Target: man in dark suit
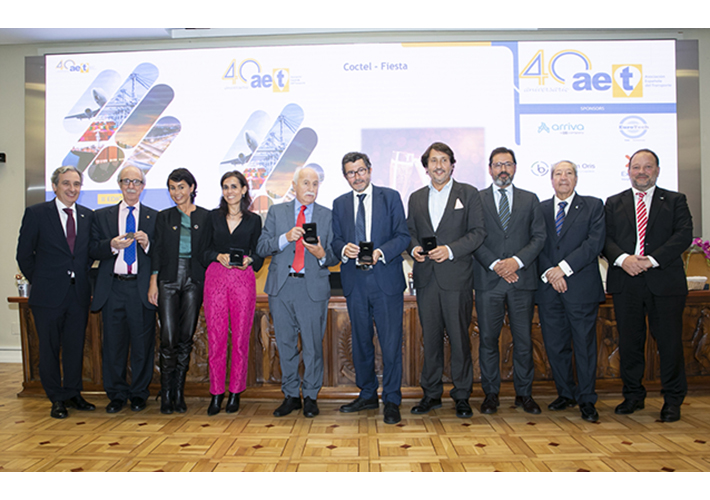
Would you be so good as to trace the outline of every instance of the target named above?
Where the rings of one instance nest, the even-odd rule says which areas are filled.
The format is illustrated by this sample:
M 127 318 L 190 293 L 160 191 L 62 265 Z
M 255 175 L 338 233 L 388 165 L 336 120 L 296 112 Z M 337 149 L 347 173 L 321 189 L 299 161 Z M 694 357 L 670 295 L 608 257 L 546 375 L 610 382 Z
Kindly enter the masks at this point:
M 95 212 L 92 228 L 89 255 L 100 262 L 93 301 L 91 307 L 92 311 L 102 311 L 103 329 L 103 378 L 104 388 L 110 401 L 106 408 L 107 413 L 118 413 L 130 398 L 132 411 L 139 411 L 145 408 L 153 373 L 155 337 L 155 307 L 148 300 L 148 289 L 151 273 L 151 265 L 148 253 L 153 236 L 157 212 L 139 202 L 145 183 L 145 176 L 139 168 L 130 166 L 122 169 L 118 176 L 118 183 L 123 195 L 123 201 L 116 205 L 104 208 Z M 127 364 L 129 348 L 131 361 L 131 384 L 126 381 Z
M 333 252 L 341 261 L 341 277 L 352 329 L 352 354 L 360 395 L 352 402 L 340 407 L 340 411 L 346 413 L 378 408 L 378 382 L 375 370 L 375 353 L 373 341 L 375 323 L 383 361 L 383 381 L 384 423 L 395 424 L 401 421 L 399 406 L 401 402 L 403 293 L 406 288 L 402 266 L 403 259 L 401 253 L 406 250 L 410 240 L 401 199 L 398 193 L 392 189 L 374 186 L 370 183 L 371 163 L 367 155 L 359 152 L 345 154 L 342 160 L 343 175 L 354 190 L 335 199 L 333 206 Z M 359 262 L 360 242 L 372 242 L 372 262 Z
M 555 197 L 540 203 L 547 231 L 545 246 L 539 257 L 539 270 L 541 274 L 536 297 L 544 342 L 559 397 L 547 406 L 554 412 L 579 404 L 582 419 L 593 422 L 599 418 L 595 405 L 597 398 L 595 390 L 597 349 L 596 323 L 599 303 L 604 301 L 604 293 L 599 271 L 598 258 L 604 245 L 605 227 L 603 203 L 599 198 L 578 195 L 575 190 L 578 179 L 576 164 L 562 160 L 553 166 L 551 176 Z M 574 352 L 577 384 L 575 380 L 572 361 Z
M 52 188 L 56 196 L 54 200 L 28 207 L 24 214 L 17 247 L 17 261 L 22 272 L 32 285 L 28 303 L 32 311 L 38 335 L 40 352 L 39 371 L 43 387 L 52 404 L 50 417 L 62 419 L 68 417 L 67 406 L 86 411 L 94 410 L 95 406 L 81 397 L 84 341 L 91 293 L 88 276 L 90 264 L 88 253 L 90 230 L 94 214 L 91 210 L 76 203 L 81 190 L 82 175 L 75 167 L 65 166 L 55 170 L 51 177 Z
M 420 402 L 411 409 L 412 414 L 423 414 L 442 406 L 444 358 L 444 331 L 448 336 L 451 348 L 451 374 L 454 387 L 449 393 L 455 403 L 456 415 L 462 419 L 473 416 L 469 401 L 473 380 L 473 372 L 468 328 L 472 319 L 473 299 L 473 251 L 480 246 L 486 236 L 479 193 L 473 186 L 456 182 L 451 178 L 456 161 L 452 149 L 444 143 L 435 142 L 422 155 L 421 161 L 432 183 L 410 195 L 407 222 L 411 238 L 409 250 L 415 262 L 413 270 L 424 349 L 424 360 L 420 381 L 424 394 Z M 425 252 L 423 248 L 425 239 L 434 237 L 436 247 Z
M 528 413 L 538 414 L 541 410 L 532 397 L 532 386 L 534 371 L 532 352 L 531 325 L 534 309 L 534 298 L 539 276 L 537 270 L 537 258 L 545 243 L 546 234 L 545 225 L 537 196 L 533 193 L 516 188 L 512 183 L 517 168 L 513 150 L 501 147 L 493 150 L 489 159 L 489 171 L 494 183 L 481 193 L 487 238 L 474 254 L 474 285 L 476 293 L 476 307 L 480 334 L 479 357 L 482 387 L 486 396 L 481 406 L 481 413 L 494 414 L 499 406 L 500 372 L 499 338 L 507 308 L 514 347 L 513 360 L 514 371 L 515 405 L 520 406 Z
M 332 235 L 332 216 L 330 210 L 315 203 L 320 183 L 318 174 L 312 168 L 302 168 L 295 173 L 293 183 L 296 199 L 291 202 L 270 206 L 257 247 L 257 253 L 264 257 L 272 257 L 265 286 L 273 319 L 282 375 L 282 388 L 285 398 L 283 402 L 273 413 L 278 417 L 285 416 L 302 407 L 300 392 L 304 396 L 303 415 L 310 418 L 318 416 L 317 397 L 323 381 L 323 339 L 325 331 L 330 290 L 328 266 L 334 265 L 338 262 L 331 249 Z M 312 222 L 317 224 L 318 242 L 314 244 L 306 243 L 303 239 L 304 231 L 303 224 Z M 304 368 L 302 381 L 299 375 L 299 354 L 297 344 L 300 331 Z
M 619 349 L 624 401 L 614 409 L 616 414 L 630 414 L 644 407 L 646 391 L 642 383 L 645 366 L 646 317 L 651 334 L 656 339 L 660 360 L 660 371 L 664 400 L 660 417 L 665 423 L 680 420 L 680 407 L 687 392 L 682 339 L 683 322 L 682 318 L 687 292 L 687 284 L 681 255 L 691 244 L 693 225 L 685 195 L 656 187 L 656 181 L 660 172 L 658 156 L 649 149 L 642 149 L 631 155 L 627 170 L 633 188 L 608 198 L 605 206 L 606 220 L 606 239 L 604 254 L 608 260 L 607 291 L 614 297 L 614 307 L 619 335 Z

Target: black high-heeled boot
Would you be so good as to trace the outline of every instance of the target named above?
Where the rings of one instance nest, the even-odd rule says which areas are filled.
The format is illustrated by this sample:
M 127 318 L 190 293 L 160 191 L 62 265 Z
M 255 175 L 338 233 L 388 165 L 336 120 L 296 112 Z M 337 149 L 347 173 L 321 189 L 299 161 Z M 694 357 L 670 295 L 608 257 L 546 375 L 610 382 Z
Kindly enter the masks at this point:
M 174 385 L 174 369 L 172 366 L 172 357 L 166 352 L 161 352 L 160 360 L 161 380 L 161 389 L 159 395 L 161 401 L 160 412 L 163 414 L 172 414 L 174 410 L 173 385 Z
M 240 393 L 230 393 L 227 404 L 225 408 L 226 413 L 235 413 L 239 410 L 240 402 Z
M 181 413 L 185 413 L 187 409 L 186 403 L 184 397 L 184 392 L 186 377 L 186 373 L 178 367 L 176 375 L 174 397 L 174 408 L 176 412 Z
M 208 416 L 213 416 L 217 414 L 221 411 L 221 406 L 224 398 L 224 394 L 220 394 L 218 395 L 212 395 L 211 402 L 207 410 Z

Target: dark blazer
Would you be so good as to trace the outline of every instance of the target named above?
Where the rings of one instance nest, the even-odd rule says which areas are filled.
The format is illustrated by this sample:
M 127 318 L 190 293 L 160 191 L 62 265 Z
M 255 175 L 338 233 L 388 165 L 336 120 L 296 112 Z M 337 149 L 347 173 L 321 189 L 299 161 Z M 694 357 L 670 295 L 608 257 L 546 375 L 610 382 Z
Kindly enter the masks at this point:
M 504 231 L 499 218 L 492 185 L 480 192 L 487 235 L 485 241 L 474 253 L 474 286 L 476 290 L 489 290 L 495 287 L 501 278 L 488 268 L 495 260 L 518 256 L 525 266 L 517 271 L 519 280 L 511 286 L 523 290 L 537 290 L 539 277 L 537 262 L 537 257 L 544 247 L 546 236 L 545 224 L 537 195 L 533 193 L 513 187 L 513 200 L 511 216 L 507 231 Z
M 119 226 L 118 221 L 120 204 L 100 209 L 95 212 L 91 232 L 89 255 L 91 259 L 100 261 L 94 294 L 91 306 L 91 311 L 97 311 L 102 309 L 110 293 L 113 281 L 113 271 L 117 255 L 113 254 L 110 243 L 113 238 L 119 235 Z M 149 309 L 156 309 L 149 301 L 147 296 L 151 272 L 151 260 L 140 244 L 136 244 L 136 256 L 138 263 L 138 272 L 137 282 L 141 300 L 144 306 Z M 137 225 L 138 230 L 145 232 L 148 236 L 150 243 L 149 252 L 153 249 L 154 239 L 154 230 L 158 212 L 140 203 L 140 218 Z
M 659 268 L 652 268 L 643 273 L 648 287 L 654 295 L 687 295 L 687 284 L 681 254 L 691 245 L 693 226 L 685 195 L 656 187 L 653 196 L 646 232 L 644 254 L 653 257 L 659 264 Z M 606 219 L 606 239 L 604 254 L 609 262 L 607 281 L 607 291 L 611 294 L 623 292 L 625 283 L 632 278 L 620 267 L 614 265 L 615 260 L 623 253 L 634 254 L 636 243 L 636 226 L 635 203 L 633 191 L 629 189 L 607 199 L 605 207 Z
M 403 206 L 399 193 L 391 189 L 373 185 L 372 192 L 371 237 L 374 249 L 381 249 L 386 263 L 379 262 L 372 269 L 377 283 L 382 291 L 388 295 L 402 294 L 406 287 L 402 265 L 403 260 L 401 253 L 406 250 L 411 238 L 406 223 Z M 351 191 L 335 199 L 333 206 L 333 238 L 332 247 L 336 258 L 342 257 L 342 249 L 350 242 L 356 243 L 353 192 Z M 349 296 L 355 284 L 357 270 L 355 259 L 349 259 L 347 263 L 340 265 L 344 296 Z
M 556 209 L 553 198 L 543 201 L 540 205 L 546 227 L 547 235 L 544 247 L 538 258 L 538 270 L 540 275 L 550 268 L 555 267 L 563 260 L 571 267 L 573 274 L 565 279 L 569 287 L 564 294 L 565 301 L 576 304 L 604 302 L 604 294 L 598 262 L 598 258 L 604 246 L 606 232 L 603 203 L 597 198 L 575 194 L 558 237 L 555 225 Z M 549 283 L 545 283 L 540 280 L 537 295 L 538 302 L 559 295 Z
M 290 266 L 293 262 L 295 251 L 295 242 L 290 242 L 283 251 L 279 251 L 279 237 L 295 226 L 294 208 L 295 200 L 289 202 L 270 206 L 257 246 L 257 253 L 263 257 L 272 256 L 264 289 L 268 295 L 277 295 L 286 281 L 291 270 Z M 338 260 L 335 256 L 331 247 L 333 235 L 332 230 L 332 215 L 330 210 L 320 205 L 314 203 L 312 222 L 316 223 L 322 246 L 326 252 L 326 259 L 324 265 L 320 266 L 319 262 L 309 251 L 305 251 L 304 259 L 306 287 L 311 300 L 316 301 L 328 300 L 330 296 L 329 271 L 328 267 L 337 264 Z
M 407 223 L 411 238 L 408 250 L 410 254 L 414 247 L 421 246 L 421 238 L 435 236 L 439 245 L 448 245 L 455 259 L 437 263 L 427 259 L 422 263 L 414 261 L 413 271 L 415 288 L 427 287 L 433 280 L 442 290 L 471 290 L 473 285 L 473 265 L 472 252 L 481 245 L 486 235 L 479 192 L 475 187 L 452 180 L 453 184 L 443 216 L 436 231 L 432 225 L 428 205 L 430 187 L 426 186 L 411 194 L 409 201 Z M 456 209 L 458 200 L 462 206 Z
M 158 271 L 158 281 L 174 282 L 177 278 L 179 256 L 181 213 L 177 207 L 173 207 L 158 212 L 155 228 L 155 239 L 150 251 L 152 272 Z M 205 259 L 211 239 L 211 234 L 209 220 L 209 211 L 201 207 L 197 206 L 190 216 L 191 222 L 191 279 L 200 284 L 204 283 L 204 279 L 206 268 L 209 263 Z
M 88 306 L 91 294 L 88 275 L 90 266 L 88 251 L 91 226 L 94 214 L 92 210 L 77 204 L 77 231 L 74 254 L 70 251 L 55 202 L 55 200 L 27 207 L 24 214 L 18 242 L 16 259 L 22 272 L 32 285 L 29 301 L 29 306 L 59 307 L 71 287 L 71 273 L 75 274 L 76 289 L 80 302 Z

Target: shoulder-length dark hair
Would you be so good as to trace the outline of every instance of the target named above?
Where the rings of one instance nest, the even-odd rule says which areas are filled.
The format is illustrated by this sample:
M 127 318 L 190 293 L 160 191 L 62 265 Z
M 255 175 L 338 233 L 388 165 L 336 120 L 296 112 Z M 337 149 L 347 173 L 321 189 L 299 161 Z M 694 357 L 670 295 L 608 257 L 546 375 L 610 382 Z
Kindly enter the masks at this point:
M 244 175 L 240 172 L 235 170 L 227 172 L 223 175 L 220 181 L 220 187 L 222 187 L 226 179 L 232 177 L 236 177 L 242 187 L 247 187 L 247 191 L 241 199 L 240 204 L 240 210 L 244 218 L 248 217 L 251 213 L 249 209 L 252 201 L 250 195 L 247 181 Z M 229 211 L 228 205 L 223 195 L 220 199 L 219 210 L 225 217 L 228 215 Z
M 195 178 L 189 170 L 185 168 L 179 168 L 172 171 L 169 175 L 167 181 L 167 185 L 169 189 L 169 182 L 172 181 L 177 183 L 184 181 L 191 187 L 195 186 L 191 194 L 191 202 L 195 203 L 194 202 L 197 192 L 197 183 Z

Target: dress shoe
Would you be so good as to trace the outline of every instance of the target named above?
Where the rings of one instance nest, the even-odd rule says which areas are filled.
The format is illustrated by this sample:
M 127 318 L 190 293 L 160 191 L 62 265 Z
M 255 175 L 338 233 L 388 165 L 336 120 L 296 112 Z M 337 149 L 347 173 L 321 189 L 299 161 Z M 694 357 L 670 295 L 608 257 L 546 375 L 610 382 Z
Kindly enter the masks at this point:
M 522 406 L 523 410 L 527 413 L 534 414 L 540 414 L 541 410 L 538 404 L 534 400 L 531 396 L 516 396 L 515 401 L 515 406 L 518 407 Z
M 79 394 L 69 399 L 64 401 L 64 405 L 82 411 L 95 411 L 95 405 L 88 402 Z
M 50 415 L 53 418 L 58 419 L 62 419 L 67 418 L 68 414 L 67 410 L 63 401 L 56 401 L 52 403 Z
M 142 410 L 146 408 L 147 404 L 145 399 L 140 397 L 135 397 L 131 399 L 131 410 L 135 412 L 141 411 Z
M 314 400 L 309 397 L 305 397 L 303 403 L 303 415 L 308 418 L 312 418 L 318 415 L 319 411 L 316 400 Z
M 341 406 L 339 411 L 345 413 L 351 413 L 358 412 L 363 410 L 378 409 L 379 405 L 378 401 L 377 396 L 370 399 L 366 399 L 359 397 L 350 403 Z
M 230 414 L 235 413 L 239 410 L 240 404 L 240 393 L 230 393 L 227 404 L 225 408 L 226 413 Z
M 224 394 L 220 394 L 216 395 L 213 395 L 209 406 L 208 407 L 207 412 L 208 416 L 213 416 L 217 414 L 221 411 L 221 406 L 224 398 Z
M 581 414 L 582 419 L 589 422 L 595 422 L 599 420 L 599 415 L 593 403 L 586 402 L 588 403 L 581 403 L 579 406 Z
M 456 416 L 459 418 L 471 418 L 473 415 L 472 409 L 467 399 L 460 399 L 455 401 Z
M 681 413 L 679 405 L 673 405 L 668 403 L 664 403 L 660 415 L 660 420 L 664 422 L 674 422 L 680 420 Z
M 548 405 L 548 409 L 552 411 L 559 411 L 564 410 L 573 407 L 578 403 L 573 399 L 560 396 Z
M 615 414 L 626 415 L 631 414 L 638 410 L 644 409 L 644 400 L 624 399 L 624 401 L 615 408 Z
M 111 414 L 120 412 L 122 409 L 125 403 L 125 401 L 120 399 L 114 399 L 110 401 L 110 402 L 106 407 L 106 412 Z
M 398 405 L 392 402 L 386 402 L 384 406 L 384 424 L 396 424 L 401 421 L 401 417 L 399 407 Z
M 282 417 L 290 414 L 292 411 L 297 410 L 302 408 L 300 397 L 286 397 L 282 403 L 272 414 L 277 417 Z
M 441 398 L 430 398 L 426 396 L 421 399 L 419 403 L 410 410 L 412 414 L 425 414 L 434 409 L 441 408 L 442 406 L 442 402 Z
M 481 406 L 480 410 L 482 414 L 493 414 L 497 412 L 497 408 L 500 404 L 498 394 L 487 394 Z

